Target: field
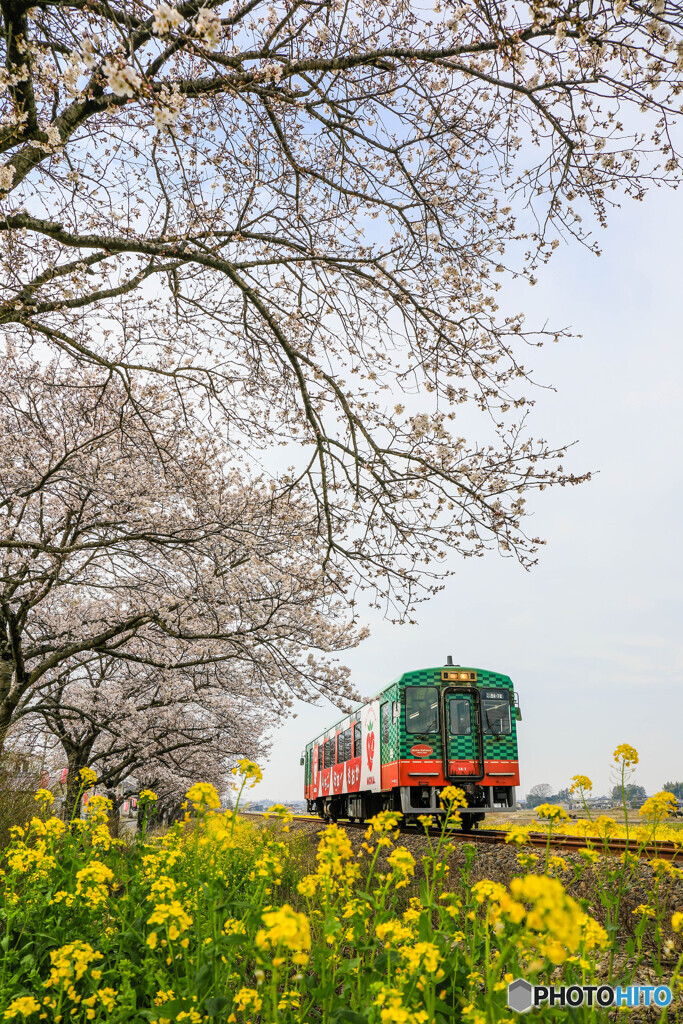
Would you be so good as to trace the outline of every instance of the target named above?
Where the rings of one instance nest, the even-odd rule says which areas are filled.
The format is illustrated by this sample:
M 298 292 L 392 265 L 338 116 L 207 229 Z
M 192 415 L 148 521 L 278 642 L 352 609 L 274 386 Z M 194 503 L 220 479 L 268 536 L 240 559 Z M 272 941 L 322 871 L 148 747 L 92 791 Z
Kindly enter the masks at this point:
M 681 1020 L 683 913 L 671 907 L 671 891 L 679 889 L 683 873 L 676 863 L 652 860 L 646 899 L 624 923 L 625 898 L 640 868 L 634 852 L 614 858 L 601 843 L 609 828 L 596 821 L 583 854 L 571 860 L 527 850 L 523 828 L 511 823 L 509 851 L 515 851 L 517 870 L 507 883 L 473 877 L 474 849 L 468 844 L 459 866 L 451 872 L 452 846 L 447 828 L 439 838 L 425 838 L 419 860 L 400 843 L 397 813 L 385 811 L 371 821 L 359 850 L 336 824 L 323 829 L 313 850 L 307 837 L 290 831 L 288 811 L 275 808 L 271 819 L 277 827 L 261 827 L 231 811 L 221 813 L 218 796 L 209 784 L 197 784 L 188 791 L 187 819 L 156 838 L 143 829 L 131 845 L 109 838 L 106 798 L 91 799 L 88 818 L 66 825 L 49 815 L 51 794 L 38 791 L 36 815 L 26 829 L 16 829 L 5 857 L 3 878 L 0 1013 L 5 1021 L 203 1022 L 309 1024 L 428 1024 L 433 1021 L 496 1024 L 519 1019 L 507 1007 L 507 983 L 519 977 L 534 983 L 594 984 L 644 982 L 672 987 L 671 1005 L 645 1012 L 662 1021 Z M 671 803 L 660 793 L 629 828 L 633 846 L 670 833 L 662 821 Z M 559 809 L 546 804 L 539 812 L 550 832 L 567 825 Z M 584 1007 L 571 1010 L 574 1021 L 607 1019 L 610 1011 Z M 444 790 L 450 824 L 457 825 L 460 790 Z M 241 763 L 241 792 L 260 773 L 254 764 Z M 567 1020 L 567 1010 L 545 1008 L 543 1020 Z M 154 793 L 142 795 L 150 823 L 153 819 Z M 578 893 L 589 890 L 599 910 Z M 623 750 L 616 760 L 626 769 Z

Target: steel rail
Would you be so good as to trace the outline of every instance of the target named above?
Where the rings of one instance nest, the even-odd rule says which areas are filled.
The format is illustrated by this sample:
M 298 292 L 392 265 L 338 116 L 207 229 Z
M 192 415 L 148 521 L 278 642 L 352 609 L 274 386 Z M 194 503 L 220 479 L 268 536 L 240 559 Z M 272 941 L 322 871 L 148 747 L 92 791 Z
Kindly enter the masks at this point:
M 627 852 L 647 859 L 679 860 L 683 867 L 683 845 L 668 841 L 658 841 L 641 846 L 633 840 L 628 841 L 622 837 L 603 838 L 595 836 L 578 836 L 551 834 L 549 845 L 547 832 L 527 832 L 527 842 L 524 846 L 565 850 L 571 852 L 590 850 L 601 854 L 620 855 Z M 456 828 L 448 830 L 448 840 L 455 842 L 467 842 L 483 845 L 503 845 L 510 833 L 491 829 L 482 829 L 465 832 Z M 403 825 L 400 830 L 402 835 L 438 837 L 442 836 L 442 829 L 435 826 L 424 829 Z M 366 830 L 367 822 L 350 821 L 339 819 L 336 823 L 341 827 L 352 830 Z M 316 815 L 294 815 L 293 821 L 320 822 L 321 830 L 328 824 Z M 267 812 L 238 812 L 263 818 Z M 517 846 L 510 841 L 509 846 Z

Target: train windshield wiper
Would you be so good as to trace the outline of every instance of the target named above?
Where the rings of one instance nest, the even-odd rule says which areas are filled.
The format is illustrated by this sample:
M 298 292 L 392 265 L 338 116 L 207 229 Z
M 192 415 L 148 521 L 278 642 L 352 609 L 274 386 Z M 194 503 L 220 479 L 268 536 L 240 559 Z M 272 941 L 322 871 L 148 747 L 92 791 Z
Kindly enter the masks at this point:
M 490 716 L 490 712 L 486 709 L 486 717 L 487 725 L 490 730 L 491 734 L 496 738 L 502 738 L 502 720 L 499 716 L 497 719 L 492 720 Z M 494 726 L 494 720 L 500 726 L 497 732 Z

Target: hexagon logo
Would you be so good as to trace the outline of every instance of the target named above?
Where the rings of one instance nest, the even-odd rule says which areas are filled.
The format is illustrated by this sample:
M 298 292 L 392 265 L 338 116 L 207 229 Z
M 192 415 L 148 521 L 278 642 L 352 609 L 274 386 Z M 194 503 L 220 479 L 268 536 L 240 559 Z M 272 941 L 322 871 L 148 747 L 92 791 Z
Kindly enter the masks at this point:
M 532 985 L 523 979 L 517 979 L 508 985 L 508 995 L 507 1002 L 509 1008 L 517 1012 L 522 1013 L 526 1012 L 531 1008 L 533 1001 L 532 995 L 533 991 Z

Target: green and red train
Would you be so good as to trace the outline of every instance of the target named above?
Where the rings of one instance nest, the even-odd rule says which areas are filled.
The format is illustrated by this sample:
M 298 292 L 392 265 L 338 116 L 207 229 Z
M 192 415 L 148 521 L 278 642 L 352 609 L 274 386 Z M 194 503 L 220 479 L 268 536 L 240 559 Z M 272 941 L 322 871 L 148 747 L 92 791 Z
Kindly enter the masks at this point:
M 329 820 L 344 818 L 361 821 L 385 809 L 401 811 L 406 817 L 443 814 L 439 799 L 441 788 L 455 784 L 464 790 L 469 806 L 461 808 L 463 829 L 469 829 L 487 813 L 513 810 L 516 806 L 515 789 L 520 784 L 516 724 L 521 718 L 518 699 L 510 678 L 501 673 L 453 664 L 449 656 L 446 666 L 406 672 L 382 691 L 308 743 L 301 761 L 305 766 L 305 796 L 309 811 Z

